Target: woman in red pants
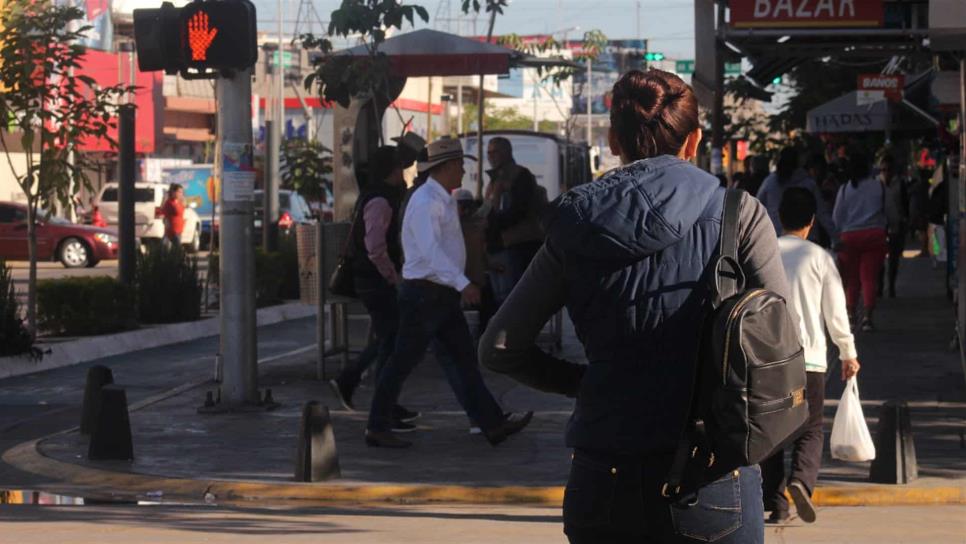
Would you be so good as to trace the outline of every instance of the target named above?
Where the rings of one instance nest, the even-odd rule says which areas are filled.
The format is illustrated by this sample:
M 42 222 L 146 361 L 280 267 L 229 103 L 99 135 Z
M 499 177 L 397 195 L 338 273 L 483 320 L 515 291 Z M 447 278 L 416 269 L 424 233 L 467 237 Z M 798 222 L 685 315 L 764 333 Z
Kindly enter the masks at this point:
M 841 237 L 841 244 L 838 252 L 850 315 L 855 316 L 859 296 L 861 290 L 864 312 L 860 329 L 865 332 L 873 330 L 872 316 L 876 301 L 878 276 L 883 266 L 887 248 L 886 219 L 884 211 L 884 188 L 882 182 L 871 176 L 869 159 L 864 153 L 853 153 L 849 161 L 849 182 L 840 187 L 833 214 L 834 221 Z

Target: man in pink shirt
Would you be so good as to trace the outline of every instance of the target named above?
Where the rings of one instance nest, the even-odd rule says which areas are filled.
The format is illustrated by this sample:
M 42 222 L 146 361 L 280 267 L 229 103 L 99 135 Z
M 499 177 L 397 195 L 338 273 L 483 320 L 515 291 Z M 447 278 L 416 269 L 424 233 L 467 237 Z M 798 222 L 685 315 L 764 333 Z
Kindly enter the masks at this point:
M 369 163 L 370 181 L 363 187 L 355 209 L 348 252 L 350 259 L 356 292 L 371 317 L 373 339 L 353 365 L 345 369 L 339 377 L 330 381 L 330 385 L 345 409 L 353 410 L 353 395 L 366 369 L 375 361 L 377 374 L 392 353 L 399 323 L 396 286 L 401 282 L 402 250 L 399 238 L 399 209 L 406 188 L 403 171 L 414 162 L 408 154 L 393 146 L 383 146 L 378 149 Z M 394 410 L 393 432 L 407 432 L 415 428 L 410 422 L 420 415 L 397 405 Z

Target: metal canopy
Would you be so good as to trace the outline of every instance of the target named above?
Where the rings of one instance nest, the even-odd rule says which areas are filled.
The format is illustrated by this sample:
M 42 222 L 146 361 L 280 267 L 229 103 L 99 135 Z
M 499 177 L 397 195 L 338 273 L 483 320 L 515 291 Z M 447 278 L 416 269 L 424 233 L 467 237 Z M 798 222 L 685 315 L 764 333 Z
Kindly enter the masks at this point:
M 860 30 L 833 29 L 827 30 L 745 30 L 725 29 L 724 38 L 728 45 L 736 49 L 749 58 L 753 66 L 746 76 L 763 86 L 810 58 L 878 58 L 887 59 L 893 56 L 909 54 L 924 49 L 922 40 L 928 36 L 927 29 L 896 31 L 888 29 Z
M 922 44 L 929 34 L 924 17 L 920 18 L 917 11 L 903 12 L 899 3 L 885 1 L 887 15 L 885 28 L 734 28 L 726 24 L 719 28 L 719 38 L 728 47 L 739 52 L 750 60 L 754 67 L 745 75 L 761 87 L 767 86 L 774 78 L 782 75 L 808 59 L 831 57 L 839 59 L 887 59 L 894 56 L 908 54 L 928 48 Z M 725 6 L 727 1 L 718 0 L 720 6 Z M 895 28 L 898 24 L 906 28 Z

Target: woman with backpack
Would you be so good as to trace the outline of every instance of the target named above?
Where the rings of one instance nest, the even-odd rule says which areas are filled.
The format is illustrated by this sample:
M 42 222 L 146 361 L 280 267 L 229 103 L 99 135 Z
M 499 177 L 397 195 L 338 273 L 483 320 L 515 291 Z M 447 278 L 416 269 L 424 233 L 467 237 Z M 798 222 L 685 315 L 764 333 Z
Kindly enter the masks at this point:
M 480 343 L 481 363 L 536 389 L 577 398 L 565 438 L 574 456 L 563 505 L 564 529 L 571 543 L 638 542 L 671 543 L 703 542 L 757 544 L 765 541 L 760 468 L 732 465 L 704 456 L 699 467 L 706 476 L 681 485 L 666 485 L 675 469 L 689 420 L 708 304 L 712 297 L 711 272 L 718 259 L 725 194 L 717 179 L 688 162 L 695 157 L 702 136 L 695 93 L 678 76 L 658 70 L 628 72 L 614 85 L 609 140 L 611 150 L 623 164 L 594 182 L 575 188 L 551 204 L 547 219 L 547 239 L 516 288 L 490 323 Z M 744 271 L 745 289 L 761 287 L 785 297 L 788 290 L 774 228 L 763 205 L 745 192 L 737 192 L 728 203 L 736 220 L 736 261 Z M 582 365 L 552 357 L 534 344 L 546 320 L 566 305 L 590 364 Z
M 841 234 L 841 243 L 838 249 L 838 256 L 842 270 L 849 315 L 855 319 L 860 292 L 863 304 L 863 314 L 860 326 L 863 332 L 874 331 L 873 312 L 876 304 L 878 281 L 887 251 L 887 221 L 885 211 L 886 190 L 883 184 L 871 175 L 870 162 L 863 152 L 853 152 L 850 157 L 847 170 L 849 179 L 839 190 L 833 214 L 836 225 Z

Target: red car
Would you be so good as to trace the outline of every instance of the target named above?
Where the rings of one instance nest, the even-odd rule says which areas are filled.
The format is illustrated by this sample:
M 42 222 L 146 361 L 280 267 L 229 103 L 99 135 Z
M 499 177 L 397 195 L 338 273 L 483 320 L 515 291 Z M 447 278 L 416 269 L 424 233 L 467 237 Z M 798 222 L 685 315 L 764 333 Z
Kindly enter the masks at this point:
M 48 261 L 59 260 L 66 268 L 94 267 L 101 259 L 116 259 L 118 252 L 118 238 L 115 230 L 75 224 L 63 219 L 44 215 L 41 211 L 44 216 L 37 224 L 37 261 Z M 28 260 L 27 207 L 21 204 L 8 202 L 0 202 L 0 258 L 8 260 Z

